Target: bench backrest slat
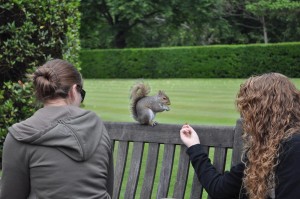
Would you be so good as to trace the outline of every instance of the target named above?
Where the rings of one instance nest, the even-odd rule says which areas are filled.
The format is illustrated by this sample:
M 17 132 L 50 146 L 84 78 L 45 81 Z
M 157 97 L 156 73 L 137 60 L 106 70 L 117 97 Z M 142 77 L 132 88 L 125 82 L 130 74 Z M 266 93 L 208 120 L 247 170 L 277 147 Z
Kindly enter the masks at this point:
M 125 199 L 131 199 L 135 197 L 136 190 L 138 182 L 140 171 L 141 166 L 142 158 L 144 147 L 144 143 L 140 142 L 134 142 L 133 145 L 133 150 L 132 154 L 130 170 L 126 188 L 125 197 Z
M 242 121 L 240 118 L 238 121 L 237 119 L 236 125 L 234 129 L 233 148 L 232 155 L 232 159 L 231 166 L 233 166 L 240 162 L 241 160 L 243 144 L 242 139 L 242 131 L 243 133 Z
M 203 190 L 204 190 L 202 185 L 201 185 L 199 181 L 196 173 L 194 173 L 193 178 L 192 188 L 191 191 L 190 198 L 197 199 L 201 198 L 202 194 L 203 194 Z M 208 153 L 209 149 L 209 147 L 207 146 L 203 146 L 204 151 L 207 153 Z
M 225 163 L 226 158 L 227 150 L 226 148 L 216 147 L 214 149 L 214 157 L 213 164 L 220 173 L 223 173 L 225 168 L 225 165 L 226 161 Z
M 190 197 L 192 199 L 197 199 L 201 198 L 203 192 L 203 188 L 199 181 L 197 176 L 195 172 L 193 176 L 193 181 L 191 190 Z
M 158 186 L 157 198 L 166 198 L 169 190 L 170 181 L 172 172 L 174 158 L 175 150 L 175 145 L 171 144 L 166 144 L 165 143 L 164 148 L 163 160 L 160 175 L 160 180 Z
M 157 143 L 149 143 L 148 152 L 148 157 L 147 157 L 145 173 L 142 187 L 141 191 L 140 198 L 146 199 L 150 199 L 151 198 L 154 182 L 154 180 L 156 172 L 157 163 L 158 159 L 159 149 L 160 145 Z
M 114 199 L 118 199 L 120 195 L 121 188 L 123 180 L 125 169 L 127 159 L 128 149 L 128 142 L 122 141 L 121 140 L 118 144 L 118 153 L 115 166 L 114 185 Z
M 180 155 L 178 165 L 176 181 L 174 187 L 174 191 L 173 198 L 184 198 L 184 195 L 186 187 L 188 175 L 189 169 L 189 158 L 186 154 L 186 150 L 187 148 L 183 145 L 181 145 L 180 148 Z

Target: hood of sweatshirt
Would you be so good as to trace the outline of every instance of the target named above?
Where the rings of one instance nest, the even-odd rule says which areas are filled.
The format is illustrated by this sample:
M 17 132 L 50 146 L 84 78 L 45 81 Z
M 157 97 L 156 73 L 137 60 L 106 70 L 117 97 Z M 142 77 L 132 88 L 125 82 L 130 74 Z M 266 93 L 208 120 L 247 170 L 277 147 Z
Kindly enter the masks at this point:
M 74 160 L 79 161 L 83 161 L 89 159 L 96 150 L 104 132 L 106 130 L 103 124 L 99 118 L 95 113 L 80 108 L 75 106 L 49 106 L 40 109 L 31 117 L 24 121 L 15 124 L 9 128 L 9 133 L 18 141 L 30 144 L 50 147 L 54 147 L 58 149 Z

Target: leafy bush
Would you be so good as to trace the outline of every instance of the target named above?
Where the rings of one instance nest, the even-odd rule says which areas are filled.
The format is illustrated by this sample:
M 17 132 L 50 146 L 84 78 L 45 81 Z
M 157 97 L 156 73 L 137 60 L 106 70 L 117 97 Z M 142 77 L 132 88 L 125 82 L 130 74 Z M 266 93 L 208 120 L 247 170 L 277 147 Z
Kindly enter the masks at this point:
M 5 0 L 0 7 L 0 39 L 1 43 L 0 48 L 1 55 L 0 59 L 2 82 L 0 83 L 11 80 L 16 81 L 23 77 L 26 71 L 43 63 L 48 59 L 52 58 L 64 58 L 78 66 L 79 37 L 78 32 L 79 27 L 80 15 L 76 8 L 79 6 L 79 0 L 70 2 L 65 0 L 61 1 L 57 0 L 50 1 L 46 0 L 33 2 L 32 0 Z
M 0 124 L 0 136 L 3 141 L 7 131 L 7 127 L 28 117 L 37 109 L 33 96 L 32 84 L 27 82 L 26 73 L 30 73 L 37 67 L 52 58 L 61 58 L 69 61 L 79 68 L 79 55 L 80 45 L 79 38 L 80 14 L 78 10 L 80 0 L 69 1 L 67 0 L 43 0 L 39 1 L 25 0 L 2 0 L 0 6 L 0 70 L 1 74 L 0 83 L 0 111 L 1 115 Z M 0 143 L 0 150 L 2 147 L 2 140 Z
M 1 115 L 0 120 L 0 139 L 2 144 L 6 135 L 8 127 L 9 127 L 19 119 L 27 118 L 32 115 L 39 106 L 35 103 L 35 99 L 32 93 L 33 93 L 32 86 L 30 82 L 22 83 L 20 80 L 18 83 L 8 82 L 4 83 L 3 90 L 0 91 L 0 101 L 1 105 L 0 112 Z

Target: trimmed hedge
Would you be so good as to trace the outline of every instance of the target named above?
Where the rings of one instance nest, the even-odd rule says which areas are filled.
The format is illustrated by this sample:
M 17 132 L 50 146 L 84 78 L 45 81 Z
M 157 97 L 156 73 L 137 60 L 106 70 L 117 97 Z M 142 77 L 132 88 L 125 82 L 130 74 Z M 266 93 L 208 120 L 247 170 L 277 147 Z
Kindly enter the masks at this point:
M 187 47 L 155 48 L 130 49 L 92 50 L 82 50 L 80 53 L 81 67 L 84 78 L 243 78 L 251 75 L 260 74 L 266 72 L 279 72 L 290 77 L 300 77 L 300 41 L 293 43 L 270 44 L 240 45 L 226 45 Z

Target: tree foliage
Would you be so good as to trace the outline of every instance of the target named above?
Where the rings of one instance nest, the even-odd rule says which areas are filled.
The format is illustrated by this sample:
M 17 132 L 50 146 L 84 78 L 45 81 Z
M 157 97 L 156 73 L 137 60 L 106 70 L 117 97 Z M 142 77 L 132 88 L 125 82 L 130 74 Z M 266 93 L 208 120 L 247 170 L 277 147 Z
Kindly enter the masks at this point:
M 264 42 L 264 30 L 267 35 L 270 42 L 281 42 L 298 41 L 300 37 L 299 22 L 299 17 L 300 13 L 297 1 L 287 0 L 261 0 L 257 1 L 249 0 L 194 0 L 190 1 L 168 0 L 159 0 L 155 1 L 145 0 L 124 1 L 126 0 L 82 0 L 81 6 L 82 18 L 81 35 L 82 47 L 87 48 L 110 48 L 143 47 L 182 46 L 216 44 L 236 44 L 259 43 Z M 260 8 L 264 8 L 261 12 L 267 15 L 262 18 L 260 14 Z
M 158 1 L 146 0 L 143 1 L 139 0 L 130 1 L 122 0 L 83 0 L 81 4 L 82 19 L 81 34 L 82 43 L 83 47 L 90 47 L 94 48 L 103 47 L 114 47 L 118 48 L 144 46 L 168 45 L 172 42 L 172 45 L 185 45 L 198 44 L 200 40 L 198 34 L 201 28 L 206 31 L 208 36 L 211 32 L 209 25 L 214 17 L 218 18 L 219 12 L 218 4 L 210 0 L 194 0 L 190 1 L 170 0 L 156 0 Z
M 275 17 L 278 18 L 282 17 L 286 17 L 286 13 L 288 13 L 296 11 L 300 9 L 300 2 L 296 2 L 288 0 L 258 0 L 260 1 L 251 2 L 247 2 L 246 5 L 246 10 L 250 12 L 252 14 L 257 17 L 260 22 L 262 26 L 264 37 L 264 42 L 268 44 L 268 34 L 266 18 L 271 19 Z

